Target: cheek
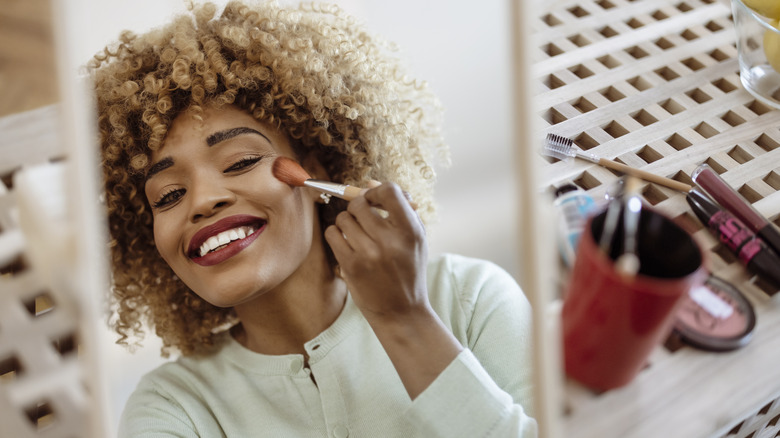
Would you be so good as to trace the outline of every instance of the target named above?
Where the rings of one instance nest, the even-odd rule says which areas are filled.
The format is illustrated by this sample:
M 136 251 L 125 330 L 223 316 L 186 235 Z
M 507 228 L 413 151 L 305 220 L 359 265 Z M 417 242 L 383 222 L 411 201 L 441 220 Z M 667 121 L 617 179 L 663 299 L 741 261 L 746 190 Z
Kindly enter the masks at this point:
M 270 175 L 264 175 L 246 186 L 249 190 L 245 191 L 243 195 L 253 200 L 258 204 L 276 210 L 277 214 L 288 216 L 286 221 L 289 221 L 289 225 L 296 221 L 309 221 L 312 210 L 315 210 L 315 203 L 319 195 L 312 189 L 301 187 L 294 188 L 278 180 Z
M 175 252 L 176 248 L 175 240 L 173 230 L 169 229 L 171 227 L 166 227 L 166 221 L 155 216 L 153 224 L 153 228 L 154 244 L 162 258 L 171 266 L 172 256 Z
M 285 203 L 285 237 L 289 243 L 295 243 L 295 246 L 302 250 L 311 246 L 317 235 L 321 233 L 319 221 L 318 209 L 314 199 L 317 195 L 312 196 L 310 189 L 298 189 Z

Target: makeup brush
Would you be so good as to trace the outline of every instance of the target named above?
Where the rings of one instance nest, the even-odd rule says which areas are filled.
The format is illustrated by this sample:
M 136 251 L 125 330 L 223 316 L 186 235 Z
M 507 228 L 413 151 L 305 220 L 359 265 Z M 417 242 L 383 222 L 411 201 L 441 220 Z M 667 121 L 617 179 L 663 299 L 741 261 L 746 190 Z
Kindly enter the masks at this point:
M 621 213 L 623 206 L 623 199 L 624 185 L 621 185 L 618 192 L 608 202 L 601 234 L 599 242 L 599 249 L 608 257 L 610 257 L 612 250 L 612 245 L 616 230 L 620 220 Z
M 593 154 L 575 148 L 571 139 L 555 134 L 547 134 L 544 146 L 542 150 L 543 155 L 549 156 L 561 160 L 566 160 L 570 158 L 580 158 L 623 173 L 634 176 L 643 180 L 656 183 L 683 192 L 687 192 L 692 188 L 690 185 L 683 183 L 648 172 L 625 165 L 621 163 L 603 158 L 600 158 Z
M 295 160 L 281 156 L 276 158 L 272 166 L 272 174 L 280 181 L 292 186 L 301 187 L 310 187 L 331 195 L 350 201 L 359 196 L 363 189 L 348 185 L 322 180 L 312 179 L 308 172 L 304 169 Z
M 640 262 L 638 254 L 637 240 L 638 229 L 642 206 L 639 191 L 639 179 L 630 175 L 626 177 L 623 197 L 624 201 L 623 214 L 623 232 L 624 230 L 623 253 L 615 260 L 615 266 L 618 272 L 625 276 L 633 276 L 638 273 L 640 266 Z

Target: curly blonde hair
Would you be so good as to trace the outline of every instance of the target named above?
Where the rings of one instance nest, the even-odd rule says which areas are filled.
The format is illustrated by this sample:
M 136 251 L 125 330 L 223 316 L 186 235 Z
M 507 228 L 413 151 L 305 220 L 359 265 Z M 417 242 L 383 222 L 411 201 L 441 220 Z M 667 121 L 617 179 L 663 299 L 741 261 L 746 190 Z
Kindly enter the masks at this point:
M 393 46 L 367 33 L 355 20 L 333 5 L 306 5 L 293 9 L 282 8 L 274 2 L 254 6 L 232 1 L 219 14 L 215 4 L 196 5 L 168 25 L 141 35 L 123 31 L 118 42 L 97 54 L 87 65 L 95 85 L 111 247 L 114 316 L 111 323 L 123 345 L 142 335 L 145 322 L 162 338 L 164 357 L 174 348 L 184 355 L 206 352 L 214 343 L 218 332 L 236 321 L 232 309 L 216 307 L 201 299 L 179 280 L 157 252 L 153 237 L 153 217 L 143 189 L 151 152 L 161 147 L 173 119 L 187 109 L 201 115 L 204 107 L 234 105 L 288 134 L 300 154 L 314 153 L 334 180 L 362 186 L 370 179 L 395 182 L 411 194 L 424 221 L 432 219 L 435 212 L 432 196 L 435 175 L 431 164 L 437 155 L 447 162 L 446 148 L 442 141 L 440 104 L 423 83 L 409 80 Z M 338 210 L 324 216 L 323 230 L 331 222 Z

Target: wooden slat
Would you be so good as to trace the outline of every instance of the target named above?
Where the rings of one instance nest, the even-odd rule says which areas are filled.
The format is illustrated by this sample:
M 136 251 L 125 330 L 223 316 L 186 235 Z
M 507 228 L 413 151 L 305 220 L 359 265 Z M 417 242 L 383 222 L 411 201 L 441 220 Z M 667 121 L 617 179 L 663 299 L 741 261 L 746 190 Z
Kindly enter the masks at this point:
M 3 158 L 0 162 L 0 177 L 20 169 L 23 166 L 42 163 L 54 159 L 63 158 L 64 152 L 58 134 L 60 128 L 58 115 L 59 109 L 57 103 L 35 109 L 0 117 L 0 154 Z
M 51 6 L 49 0 L 12 0 L 3 2 L 0 11 L 0 97 L 0 116 L 26 111 L 53 103 L 58 99 L 57 94 L 56 60 L 51 15 Z

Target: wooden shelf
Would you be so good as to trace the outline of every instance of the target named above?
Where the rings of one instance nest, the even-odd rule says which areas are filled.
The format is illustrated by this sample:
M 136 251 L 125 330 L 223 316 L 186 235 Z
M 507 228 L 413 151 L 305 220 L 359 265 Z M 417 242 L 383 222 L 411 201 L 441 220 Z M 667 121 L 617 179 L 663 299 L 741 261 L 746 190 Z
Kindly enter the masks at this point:
M 534 22 L 532 79 L 536 87 L 535 99 L 541 121 L 541 136 L 552 133 L 572 138 L 579 147 L 597 155 L 691 184 L 691 172 L 705 161 L 777 226 L 780 220 L 780 112 L 758 101 L 741 86 L 730 3 L 720 0 L 587 0 L 537 3 L 547 8 Z M 560 436 L 642 438 L 650 437 L 685 438 L 763 436 L 777 436 L 771 421 L 780 414 L 780 367 L 774 362 L 780 355 L 780 296 L 772 298 L 776 290 L 753 279 L 707 230 L 700 228 L 693 234 L 709 253 L 710 270 L 739 288 L 755 306 L 759 323 L 749 345 L 730 353 L 712 353 L 685 346 L 674 351 L 659 346 L 647 368 L 628 386 L 599 395 L 561 377 L 559 389 L 553 385 L 542 390 L 561 391 L 558 418 L 562 423 Z M 620 175 L 581 159 L 562 162 L 544 161 L 539 186 L 544 190 L 572 181 L 599 199 Z M 687 215 L 696 223 L 682 193 L 652 184 L 644 184 L 643 195 L 648 202 L 672 218 Z M 559 318 L 560 302 L 550 304 L 550 319 Z M 560 363 L 545 368 L 556 374 Z
M 651 364 L 628 386 L 598 395 L 570 381 L 566 383 L 566 403 L 569 414 L 564 416 L 566 436 L 589 437 L 724 437 L 734 427 L 780 396 L 780 369 L 773 360 L 780 345 L 780 313 L 768 306 L 760 306 L 758 317 L 761 321 L 750 343 L 742 349 L 727 353 L 714 353 L 685 348 L 672 353 L 660 348 L 651 358 Z

